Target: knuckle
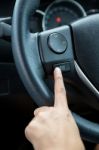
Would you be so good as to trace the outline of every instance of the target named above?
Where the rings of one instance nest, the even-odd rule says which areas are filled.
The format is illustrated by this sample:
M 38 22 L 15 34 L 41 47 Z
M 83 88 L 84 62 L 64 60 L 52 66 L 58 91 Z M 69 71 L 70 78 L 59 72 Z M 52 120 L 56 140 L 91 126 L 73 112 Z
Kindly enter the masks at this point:
M 34 112 L 34 116 L 35 115 L 38 113 L 38 109 L 37 108 Z
M 44 111 L 48 110 L 49 107 L 46 107 L 45 106 L 35 109 L 34 114 L 39 114 L 41 112 L 46 112 Z
M 57 92 L 62 94 L 66 94 L 64 87 L 61 87 L 57 89 Z
M 37 108 L 33 111 L 35 112 L 39 112 L 41 108 Z
M 45 116 L 43 112 L 39 112 L 38 115 L 39 118 L 44 119 L 46 118 L 43 116 Z
M 27 135 L 28 131 L 28 127 L 26 127 L 25 130 L 25 135 Z
M 66 117 L 69 118 L 71 117 L 70 112 L 68 110 L 66 113 Z
M 30 142 L 32 138 L 32 141 L 34 137 L 35 139 L 37 129 L 35 125 L 33 124 L 29 124 L 25 129 L 25 136 Z
M 30 128 L 27 126 L 25 129 L 25 137 L 26 135 L 27 139 L 30 134 Z
M 38 118 L 39 122 L 42 122 L 40 123 L 44 122 L 43 123 L 46 122 L 49 116 L 49 113 L 47 112 L 41 112 L 38 114 Z
M 33 111 L 35 112 L 39 110 L 39 108 L 38 108 Z
M 62 79 L 62 77 L 61 76 L 57 76 L 56 79 L 57 81 L 61 81 Z
M 25 129 L 25 135 L 27 135 L 31 133 L 31 131 L 34 131 L 36 127 L 36 123 L 33 121 L 31 121 Z
M 66 112 L 66 118 L 69 119 L 71 118 L 71 113 L 68 109 Z

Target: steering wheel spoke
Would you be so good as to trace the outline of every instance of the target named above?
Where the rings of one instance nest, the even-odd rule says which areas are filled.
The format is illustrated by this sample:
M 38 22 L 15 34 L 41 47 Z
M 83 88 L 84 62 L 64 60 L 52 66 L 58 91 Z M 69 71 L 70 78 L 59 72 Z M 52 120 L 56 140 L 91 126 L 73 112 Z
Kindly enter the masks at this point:
M 54 68 L 56 67 L 60 67 L 63 72 L 67 72 L 71 71 L 71 65 L 74 61 L 73 50 L 72 45 L 71 34 L 69 26 L 65 26 L 63 27 L 57 28 L 50 30 L 42 32 L 39 34 L 39 38 L 38 40 L 39 44 L 39 48 L 41 60 L 45 71 L 46 71 L 47 74 L 52 74 Z

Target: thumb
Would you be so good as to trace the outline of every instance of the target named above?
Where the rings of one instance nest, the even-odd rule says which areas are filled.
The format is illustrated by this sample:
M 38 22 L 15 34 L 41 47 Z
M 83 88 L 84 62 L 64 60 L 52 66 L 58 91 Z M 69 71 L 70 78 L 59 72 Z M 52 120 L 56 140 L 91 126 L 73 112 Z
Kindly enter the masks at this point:
M 61 68 L 56 68 L 54 72 L 54 76 L 55 84 L 54 86 L 55 98 L 54 106 L 57 107 L 61 107 L 66 109 L 67 108 L 68 108 L 67 100 L 65 86 L 64 85 L 62 73 L 60 69 Z

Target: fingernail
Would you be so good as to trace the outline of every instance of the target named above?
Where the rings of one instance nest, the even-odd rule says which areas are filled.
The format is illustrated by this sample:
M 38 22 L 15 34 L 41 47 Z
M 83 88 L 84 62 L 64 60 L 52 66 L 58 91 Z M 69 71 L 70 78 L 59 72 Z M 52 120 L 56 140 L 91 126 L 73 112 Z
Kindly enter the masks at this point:
M 57 74 L 61 74 L 61 69 L 58 67 L 55 68 L 55 73 Z

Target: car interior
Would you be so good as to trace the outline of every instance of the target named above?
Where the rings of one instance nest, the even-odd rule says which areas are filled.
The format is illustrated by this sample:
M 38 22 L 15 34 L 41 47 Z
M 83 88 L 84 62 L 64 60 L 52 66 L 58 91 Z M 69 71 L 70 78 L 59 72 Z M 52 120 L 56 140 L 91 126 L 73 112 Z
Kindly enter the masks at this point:
M 33 113 L 35 109 L 41 106 L 49 105 L 49 106 L 53 105 L 54 90 L 53 71 L 55 67 L 60 67 L 63 73 L 67 94 L 69 107 L 72 112 L 80 130 L 81 136 L 87 150 L 94 150 L 95 145 L 99 143 L 99 120 L 98 116 L 99 112 L 99 36 L 99 0 L 1 0 L 0 9 L 0 117 L 0 128 L 1 130 L 0 134 L 1 138 L 0 144 L 2 150 L 10 149 L 11 150 L 32 150 L 33 148 L 31 144 L 26 140 L 24 132 L 25 127 L 33 117 Z

